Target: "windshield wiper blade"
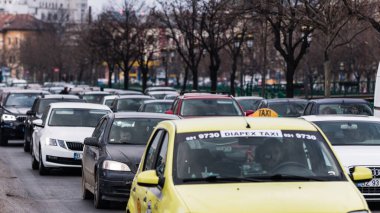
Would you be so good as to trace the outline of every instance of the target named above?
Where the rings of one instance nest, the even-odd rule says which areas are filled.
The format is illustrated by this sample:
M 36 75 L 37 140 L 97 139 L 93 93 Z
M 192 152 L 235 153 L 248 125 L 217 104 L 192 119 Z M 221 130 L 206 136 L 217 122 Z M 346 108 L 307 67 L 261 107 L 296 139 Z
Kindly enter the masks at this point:
M 183 179 L 183 182 L 261 182 L 264 180 L 248 177 L 249 178 L 243 177 L 221 177 L 214 175 L 209 176 L 204 178 L 191 178 Z
M 309 176 L 303 176 L 287 174 L 275 174 L 271 176 L 267 176 L 266 178 L 268 178 L 272 180 L 297 180 L 314 181 L 323 181 L 323 179 L 313 177 Z

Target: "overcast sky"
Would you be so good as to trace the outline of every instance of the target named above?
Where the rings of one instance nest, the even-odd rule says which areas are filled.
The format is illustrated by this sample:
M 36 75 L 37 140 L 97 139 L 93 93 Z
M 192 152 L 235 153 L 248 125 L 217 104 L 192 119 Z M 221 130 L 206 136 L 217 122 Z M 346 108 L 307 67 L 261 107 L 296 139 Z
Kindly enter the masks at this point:
M 120 9 L 124 1 L 125 0 L 88 0 L 88 3 L 92 8 L 94 15 L 98 14 L 104 10 L 106 8 L 115 7 L 113 8 L 117 10 Z M 145 1 L 145 4 L 148 5 L 152 5 L 155 0 L 142 0 L 140 1 Z

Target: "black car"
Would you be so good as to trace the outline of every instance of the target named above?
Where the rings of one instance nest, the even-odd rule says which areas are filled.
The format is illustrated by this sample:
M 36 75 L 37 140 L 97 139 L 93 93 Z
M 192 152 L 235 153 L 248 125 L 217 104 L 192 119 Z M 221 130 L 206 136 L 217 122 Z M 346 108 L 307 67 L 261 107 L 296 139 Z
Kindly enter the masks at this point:
M 91 137 L 84 140 L 84 146 L 82 162 L 82 196 L 84 200 L 90 198 L 90 193 L 94 194 L 94 206 L 97 208 L 105 207 L 109 201 L 119 201 L 124 202 L 129 198 L 131 184 L 139 165 L 140 160 L 145 149 L 146 144 L 154 128 L 160 121 L 178 119 L 178 116 L 155 113 L 147 113 L 127 112 L 125 113 L 111 113 L 105 116 L 100 120 Z
M 42 114 L 45 109 L 49 104 L 59 102 L 87 102 L 84 100 L 79 98 L 78 96 L 74 95 L 61 95 L 55 94 L 57 95 L 45 95 L 41 97 L 39 97 L 35 100 L 31 109 L 31 110 L 27 111 L 27 116 L 25 124 L 24 145 L 24 152 L 28 152 L 32 146 L 31 141 L 34 125 L 32 124 L 33 120 L 42 118 Z
M 93 103 L 102 104 L 103 98 L 105 96 L 110 95 L 110 93 L 109 92 L 101 91 L 88 91 L 90 92 L 85 92 L 80 95 L 81 98 L 85 100 L 89 103 Z
M 297 117 L 301 116 L 303 112 L 308 101 L 303 99 L 291 98 L 279 98 L 275 99 L 267 99 L 261 100 L 261 102 L 258 107 L 258 109 L 265 108 L 269 108 L 273 110 L 281 117 Z
M 302 115 L 308 115 L 329 114 L 352 114 L 367 115 L 372 116 L 373 112 L 369 102 L 363 99 L 343 98 L 326 98 L 320 99 L 310 100 L 305 109 Z
M 5 146 L 8 144 L 8 139 L 24 139 L 25 131 L 25 121 L 27 117 L 26 112 L 30 110 L 36 98 L 49 93 L 45 91 L 33 90 L 9 90 L 1 94 L 1 101 L 0 103 L 1 107 L 0 112 L 1 116 L 0 131 L 0 145 Z
M 235 97 L 236 100 L 240 105 L 243 109 L 244 111 L 251 110 L 256 111 L 260 103 L 263 99 L 262 97 L 252 96 L 246 96 L 242 97 Z
M 110 109 L 114 112 L 138 111 L 138 110 L 143 102 L 146 100 L 152 100 L 154 99 L 150 96 L 144 95 L 122 95 L 117 97 L 116 97 L 112 103 Z

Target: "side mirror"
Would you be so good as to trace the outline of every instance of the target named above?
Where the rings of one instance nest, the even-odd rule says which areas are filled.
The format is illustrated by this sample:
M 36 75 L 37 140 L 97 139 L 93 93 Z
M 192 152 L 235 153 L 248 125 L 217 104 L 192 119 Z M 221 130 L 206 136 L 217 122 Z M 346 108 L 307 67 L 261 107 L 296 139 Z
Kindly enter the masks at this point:
M 85 145 L 99 147 L 99 145 L 98 141 L 96 137 L 87 137 L 86 139 L 85 137 L 84 144 Z
M 45 127 L 43 126 L 43 122 L 42 119 L 35 119 L 37 120 L 33 120 L 32 122 L 35 126 L 39 127 L 43 127 L 41 128 Z
M 26 115 L 30 116 L 34 116 L 37 114 L 31 110 L 30 110 L 26 112 Z
M 157 175 L 155 170 L 150 170 L 142 172 L 137 176 L 137 184 L 141 186 L 150 187 L 154 187 L 158 185 L 159 183 L 159 177 Z
M 246 112 L 245 110 L 245 115 L 248 116 L 254 113 L 254 111 L 252 110 L 247 110 Z
M 352 180 L 352 181 L 357 182 L 365 182 L 370 181 L 373 177 L 372 171 L 368 168 L 359 166 L 355 166 L 357 167 L 354 167 L 352 173 L 351 171 L 350 176 Z
M 165 111 L 165 114 L 174 114 L 173 110 L 169 109 L 170 110 Z

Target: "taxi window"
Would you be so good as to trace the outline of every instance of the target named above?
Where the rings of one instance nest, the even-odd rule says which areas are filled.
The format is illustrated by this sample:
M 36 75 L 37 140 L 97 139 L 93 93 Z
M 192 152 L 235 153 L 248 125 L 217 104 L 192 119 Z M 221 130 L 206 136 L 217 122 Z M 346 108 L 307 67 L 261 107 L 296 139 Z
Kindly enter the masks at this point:
M 165 169 L 166 161 L 167 151 L 168 147 L 169 135 L 166 133 L 163 140 L 159 153 L 158 158 L 157 156 L 156 164 L 155 168 L 159 176 L 163 177 Z
M 338 165 L 337 161 L 326 142 L 318 132 L 308 131 L 255 130 L 245 130 L 243 131 L 224 131 L 206 132 L 186 133 L 180 134 L 176 137 L 173 168 L 173 177 L 176 184 L 197 183 L 202 183 L 209 182 L 210 178 L 214 180 L 222 179 L 232 181 L 242 181 L 252 179 L 259 181 L 297 181 L 301 180 L 316 181 L 332 181 L 345 180 L 343 173 Z
M 150 170 L 154 169 L 154 163 L 155 157 L 157 154 L 159 142 L 160 142 L 163 134 L 163 130 L 158 130 L 152 140 L 153 140 L 149 147 L 145 157 L 143 170 Z

